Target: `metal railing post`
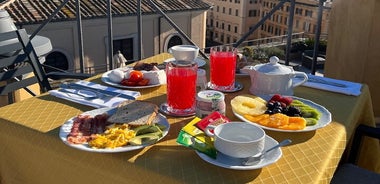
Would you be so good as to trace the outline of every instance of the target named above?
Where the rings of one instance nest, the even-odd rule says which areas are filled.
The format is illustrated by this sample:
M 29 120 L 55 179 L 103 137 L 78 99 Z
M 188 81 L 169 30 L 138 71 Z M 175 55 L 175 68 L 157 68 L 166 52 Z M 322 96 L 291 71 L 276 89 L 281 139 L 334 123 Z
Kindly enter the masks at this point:
M 112 70 L 114 68 L 113 63 L 113 32 L 112 21 L 111 0 L 107 0 L 107 11 L 108 15 L 107 19 L 108 27 L 108 51 L 109 55 L 108 56 L 109 64 L 109 68 Z
M 137 19 L 138 38 L 138 60 L 141 60 L 142 58 L 142 19 L 141 12 L 142 14 L 141 9 L 141 0 L 138 0 Z
M 293 29 L 293 22 L 295 7 L 295 0 L 291 0 L 290 4 L 289 15 L 288 29 L 287 33 L 288 33 L 287 39 L 286 52 L 285 61 L 285 65 L 289 65 L 290 59 L 289 57 L 290 53 L 291 44 Z
M 314 44 L 313 57 L 311 71 L 312 74 L 315 75 L 316 69 L 317 59 L 319 47 L 320 40 L 321 28 L 322 19 L 323 11 L 323 5 L 326 0 L 319 0 L 318 16 L 317 19 L 317 29 L 315 35 L 315 40 Z
M 78 34 L 78 38 L 79 52 L 80 68 L 80 72 L 83 73 L 84 73 L 84 57 L 83 44 L 83 40 L 82 33 L 83 35 L 82 26 L 81 17 L 81 13 L 80 6 L 81 8 L 80 1 L 81 0 L 77 0 L 76 9 L 77 24 Z

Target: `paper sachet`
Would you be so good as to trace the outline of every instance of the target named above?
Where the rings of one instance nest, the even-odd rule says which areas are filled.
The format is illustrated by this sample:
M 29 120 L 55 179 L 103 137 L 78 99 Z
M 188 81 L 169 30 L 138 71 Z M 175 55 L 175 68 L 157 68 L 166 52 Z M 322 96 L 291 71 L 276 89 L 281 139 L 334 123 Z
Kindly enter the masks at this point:
M 204 129 L 208 126 L 208 124 L 218 125 L 218 124 L 230 122 L 230 120 L 218 112 L 214 112 L 209 115 L 202 119 L 201 119 L 197 117 L 195 118 L 189 123 L 182 128 L 177 139 L 178 143 L 183 145 L 197 150 L 211 157 L 212 158 L 216 158 L 216 150 L 213 145 L 213 138 L 208 136 L 204 133 Z
M 194 125 L 200 129 L 200 130 L 205 131 L 205 128 L 210 124 L 216 126 L 220 124 L 226 123 L 231 121 L 226 117 L 217 111 L 214 111 L 214 112 L 210 114 L 201 120 L 197 123 Z M 213 132 L 211 129 L 210 132 Z
M 180 144 L 190 148 L 192 148 L 209 156 L 212 158 L 216 158 L 216 150 L 213 145 L 213 141 L 211 137 L 207 136 L 204 132 L 198 129 L 195 125 L 195 124 L 201 120 L 200 118 L 196 117 L 192 120 L 192 121 L 182 128 L 178 136 L 176 141 Z

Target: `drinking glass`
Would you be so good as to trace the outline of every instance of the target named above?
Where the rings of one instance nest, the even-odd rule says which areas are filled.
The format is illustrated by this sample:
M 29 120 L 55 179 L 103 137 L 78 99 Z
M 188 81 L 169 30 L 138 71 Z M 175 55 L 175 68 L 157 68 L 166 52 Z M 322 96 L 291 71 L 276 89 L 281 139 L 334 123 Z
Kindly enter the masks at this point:
M 216 90 L 225 91 L 229 91 L 234 90 L 235 86 L 235 75 L 236 67 L 237 49 L 231 46 L 214 46 L 216 47 L 211 47 L 210 52 L 210 88 Z
M 197 74 L 197 70 L 198 68 L 196 62 L 192 61 L 192 62 L 180 60 L 177 60 L 170 62 L 166 65 L 167 85 L 167 110 L 170 114 L 182 116 L 187 115 L 191 115 L 195 113 L 196 86 Z

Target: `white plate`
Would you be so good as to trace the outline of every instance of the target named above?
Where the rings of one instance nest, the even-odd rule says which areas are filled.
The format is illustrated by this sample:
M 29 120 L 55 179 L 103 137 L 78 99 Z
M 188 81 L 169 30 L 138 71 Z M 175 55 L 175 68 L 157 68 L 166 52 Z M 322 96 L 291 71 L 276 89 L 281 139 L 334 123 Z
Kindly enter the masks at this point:
M 195 59 L 195 63 L 196 61 L 198 65 L 198 67 L 203 67 L 206 63 L 207 62 L 203 59 L 198 57 Z M 170 58 L 165 60 L 164 59 L 164 63 L 168 63 L 168 62 L 176 60 L 174 58 Z
M 272 151 L 268 152 L 262 160 L 256 164 L 248 166 L 246 166 L 242 165 L 242 163 L 243 159 L 239 158 L 235 158 L 227 156 L 219 152 L 217 153 L 217 157 L 218 158 L 214 159 L 200 152 L 196 151 L 197 155 L 205 161 L 211 164 L 221 167 L 229 169 L 242 170 L 249 170 L 262 168 L 276 162 L 280 159 L 282 155 L 282 151 L 281 148 L 279 148 Z M 264 150 L 266 150 L 278 144 L 278 142 L 269 136 L 267 135 L 265 138 L 265 146 Z
M 67 136 L 70 132 L 73 125 L 73 121 L 76 116 L 67 121 L 61 126 L 60 130 L 59 135 L 61 139 L 65 144 L 69 146 L 77 149 L 91 152 L 110 153 L 121 152 L 125 152 L 140 149 L 145 147 L 149 145 L 143 145 L 135 146 L 129 145 L 121 147 L 119 147 L 111 149 L 95 149 L 90 147 L 87 143 L 85 144 L 72 144 L 67 141 Z M 107 108 L 94 109 L 96 110 L 89 111 L 82 113 L 85 115 L 89 115 L 94 116 L 98 114 L 106 113 L 110 115 L 111 115 L 116 112 L 116 108 L 112 108 L 106 107 Z M 160 140 L 167 135 L 170 127 L 170 125 L 166 118 L 161 114 L 159 114 L 158 117 L 159 118 L 158 123 L 165 126 L 166 128 L 163 132 L 163 136 L 158 140 Z
M 321 113 L 321 116 L 316 125 L 310 126 L 306 126 L 306 128 L 302 130 L 286 130 L 268 127 L 255 123 L 259 126 L 265 129 L 270 130 L 282 132 L 302 132 L 313 131 L 324 127 L 330 123 L 332 119 L 331 117 L 331 113 L 324 107 L 309 100 L 293 96 L 289 96 L 294 99 L 299 100 L 317 110 Z M 233 111 L 234 115 L 243 121 L 248 122 L 254 123 L 248 120 L 241 115 Z
M 103 74 L 101 78 L 102 81 L 107 84 L 113 86 L 121 88 L 130 89 L 139 89 L 155 87 L 162 85 L 163 84 L 157 84 L 142 86 L 125 86 L 118 83 L 115 83 L 110 80 L 109 75 L 112 71 L 111 69 L 110 71 L 108 71 L 104 73 Z

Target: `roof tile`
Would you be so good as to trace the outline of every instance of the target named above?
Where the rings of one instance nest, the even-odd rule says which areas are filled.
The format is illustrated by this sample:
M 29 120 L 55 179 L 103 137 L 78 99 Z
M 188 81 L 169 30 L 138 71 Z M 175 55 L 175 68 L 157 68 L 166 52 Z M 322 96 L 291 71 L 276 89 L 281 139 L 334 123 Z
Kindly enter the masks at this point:
M 15 24 L 37 24 L 42 22 L 48 18 L 65 0 L 9 0 L 0 3 L 0 9 L 4 8 L 8 12 L 15 22 Z M 155 0 L 154 2 L 165 12 L 185 11 L 206 10 L 210 8 L 211 4 L 201 0 Z M 81 15 L 82 19 L 103 18 L 107 15 L 107 0 L 81 0 Z M 113 16 L 127 16 L 136 15 L 137 9 L 137 0 L 111 0 Z M 60 11 L 51 21 L 66 21 L 75 19 L 76 0 L 69 0 L 65 6 Z M 155 13 L 153 8 L 149 4 L 148 0 L 141 0 L 141 10 L 143 14 L 150 14 Z

